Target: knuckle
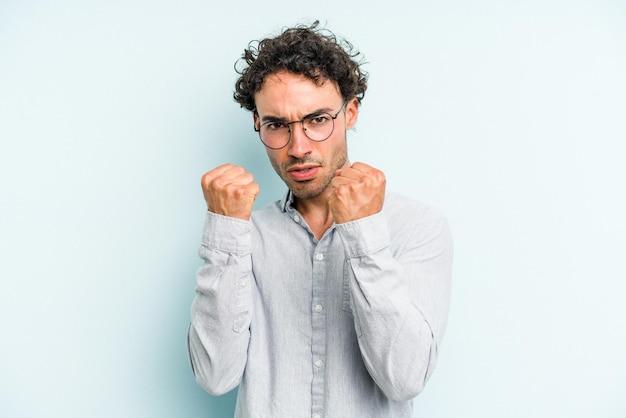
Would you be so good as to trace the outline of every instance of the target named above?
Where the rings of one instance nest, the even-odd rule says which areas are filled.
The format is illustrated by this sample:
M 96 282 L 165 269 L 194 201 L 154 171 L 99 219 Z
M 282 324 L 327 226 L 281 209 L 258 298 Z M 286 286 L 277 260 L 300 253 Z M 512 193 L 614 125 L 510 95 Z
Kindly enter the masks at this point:
M 213 188 L 223 188 L 225 185 L 225 181 L 223 177 L 217 177 L 210 180 L 209 186 Z
M 204 184 L 208 182 L 212 176 L 212 171 L 211 171 L 204 173 L 201 177 L 201 182 Z
M 231 173 L 232 174 L 236 176 L 241 176 L 249 174 L 245 169 L 243 166 L 237 165 L 238 166 L 234 166 L 230 169 Z
M 240 187 L 234 184 L 230 183 L 227 183 L 219 186 L 228 195 L 232 196 L 236 196 Z
M 201 182 L 201 186 L 203 190 L 210 190 L 211 188 L 212 183 L 212 179 L 206 175 L 202 177 Z

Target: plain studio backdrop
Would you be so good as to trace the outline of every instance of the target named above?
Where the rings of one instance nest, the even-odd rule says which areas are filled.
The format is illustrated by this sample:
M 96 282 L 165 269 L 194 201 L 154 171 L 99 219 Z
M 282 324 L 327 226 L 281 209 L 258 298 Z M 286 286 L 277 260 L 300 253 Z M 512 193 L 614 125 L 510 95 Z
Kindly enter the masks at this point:
M 0 416 L 36 418 L 134 417 L 175 418 L 232 416 L 236 391 L 219 398 L 208 395 L 194 382 L 187 358 L 186 337 L 205 208 L 198 181 L 204 172 L 227 161 L 245 165 L 262 185 L 257 207 L 282 197 L 283 190 L 252 127 L 252 116 L 233 102 L 234 64 L 249 41 L 277 33 L 283 27 L 316 19 L 363 51 L 370 82 L 356 129 L 348 134 L 351 161 L 363 161 L 385 171 L 389 188 L 430 203 L 447 214 L 456 240 L 452 308 L 437 371 L 415 403 L 415 418 L 553 418 L 614 418 L 626 416 L 626 220 L 624 156 L 626 149 L 626 2 L 614 0 L 341 1 L 293 4 L 288 2 L 128 1 L 1 1 L 0 17 Z

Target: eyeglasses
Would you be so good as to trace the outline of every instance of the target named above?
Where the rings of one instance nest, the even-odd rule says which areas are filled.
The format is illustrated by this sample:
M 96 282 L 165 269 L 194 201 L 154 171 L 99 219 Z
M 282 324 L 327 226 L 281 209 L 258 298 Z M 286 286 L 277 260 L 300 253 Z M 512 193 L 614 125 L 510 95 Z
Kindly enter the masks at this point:
M 302 123 L 302 128 L 306 136 L 311 140 L 315 142 L 320 142 L 324 141 L 330 137 L 334 130 L 334 122 L 346 105 L 347 101 L 344 101 L 338 112 L 333 116 L 326 112 L 317 112 L 306 116 L 300 120 L 286 122 L 277 118 L 261 124 L 259 128 L 255 127 L 255 131 L 258 132 L 261 140 L 266 147 L 272 149 L 280 149 L 286 146 L 290 142 L 292 130 L 291 125 L 298 123 Z

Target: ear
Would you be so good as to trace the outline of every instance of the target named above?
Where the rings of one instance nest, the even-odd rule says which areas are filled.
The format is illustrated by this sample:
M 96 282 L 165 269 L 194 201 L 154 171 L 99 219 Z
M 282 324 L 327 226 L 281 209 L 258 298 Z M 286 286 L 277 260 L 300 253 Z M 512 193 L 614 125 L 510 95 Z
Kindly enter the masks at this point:
M 257 130 L 260 129 L 260 121 L 258 113 L 255 111 L 252 112 L 253 118 L 253 122 L 255 131 L 259 131 Z
M 350 129 L 356 124 L 358 117 L 359 106 L 359 102 L 357 98 L 353 98 L 348 101 L 345 108 L 346 120 L 346 129 Z

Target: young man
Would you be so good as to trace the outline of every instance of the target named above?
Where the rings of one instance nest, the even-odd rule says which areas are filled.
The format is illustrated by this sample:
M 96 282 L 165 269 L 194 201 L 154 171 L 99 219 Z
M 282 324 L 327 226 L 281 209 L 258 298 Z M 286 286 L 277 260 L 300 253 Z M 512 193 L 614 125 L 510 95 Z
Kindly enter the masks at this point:
M 289 189 L 283 199 L 258 211 L 251 211 L 260 187 L 244 168 L 225 163 L 202 176 L 202 187 L 208 209 L 200 254 L 206 263 L 199 270 L 188 343 L 193 372 L 199 384 L 212 394 L 220 395 L 239 385 L 235 417 L 289 418 L 412 417 L 412 399 L 419 393 L 434 370 L 449 308 L 452 245 L 446 218 L 428 206 L 385 190 L 385 174 L 368 164 L 348 161 L 346 132 L 356 124 L 360 103 L 366 89 L 366 77 L 356 61 L 351 45 L 314 25 L 293 27 L 244 51 L 245 66 L 236 85 L 235 100 L 252 112 L 254 127 L 263 142 L 272 165 Z

